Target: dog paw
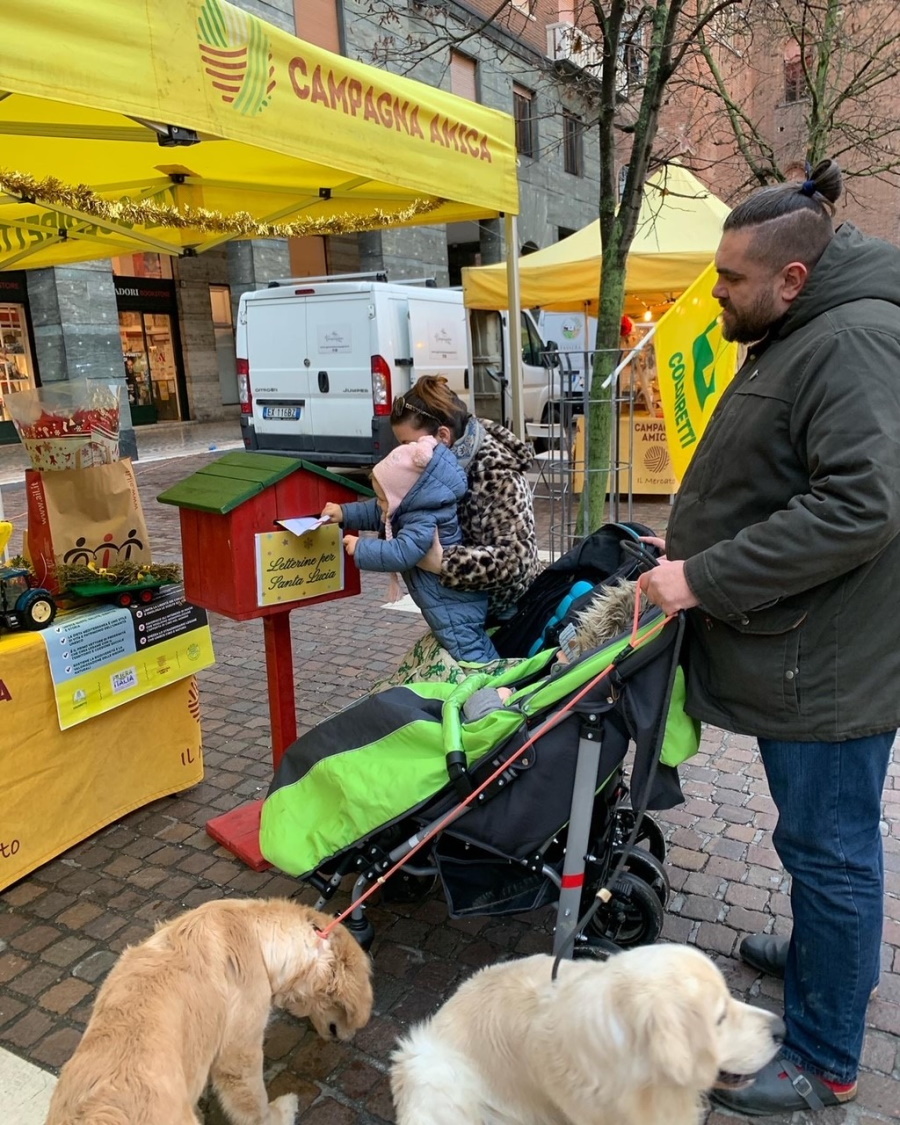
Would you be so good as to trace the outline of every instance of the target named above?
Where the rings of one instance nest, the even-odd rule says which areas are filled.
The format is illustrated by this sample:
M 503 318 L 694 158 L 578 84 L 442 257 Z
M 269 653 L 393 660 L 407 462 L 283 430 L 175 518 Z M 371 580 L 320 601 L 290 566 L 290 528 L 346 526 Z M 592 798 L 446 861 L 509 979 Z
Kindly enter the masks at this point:
M 294 1125 L 298 1109 L 298 1096 L 294 1094 L 286 1094 L 277 1098 L 269 1104 L 268 1125 Z

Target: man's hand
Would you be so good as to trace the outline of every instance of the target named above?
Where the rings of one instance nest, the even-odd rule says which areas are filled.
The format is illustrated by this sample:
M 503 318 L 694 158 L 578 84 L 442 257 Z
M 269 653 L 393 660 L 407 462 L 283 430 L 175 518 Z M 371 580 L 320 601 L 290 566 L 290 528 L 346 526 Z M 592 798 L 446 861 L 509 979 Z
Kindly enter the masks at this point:
M 352 558 L 355 554 L 356 547 L 358 542 L 358 536 L 352 535 L 345 535 L 343 538 L 343 546 L 348 556 Z
M 667 616 L 680 610 L 693 607 L 699 604 L 684 575 L 684 561 L 661 560 L 657 566 L 646 572 L 640 578 L 640 585 L 650 602 L 660 607 Z

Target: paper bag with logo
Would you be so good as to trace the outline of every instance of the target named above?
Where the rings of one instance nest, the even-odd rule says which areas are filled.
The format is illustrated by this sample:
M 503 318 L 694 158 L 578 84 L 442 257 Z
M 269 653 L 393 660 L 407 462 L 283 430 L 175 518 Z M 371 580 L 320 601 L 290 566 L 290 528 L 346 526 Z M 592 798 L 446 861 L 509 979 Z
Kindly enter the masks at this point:
M 127 459 L 85 468 L 44 473 L 26 470 L 26 490 L 28 525 L 25 540 L 26 553 L 37 574 L 38 583 L 56 593 L 61 592 L 56 570 L 59 564 L 95 564 L 98 569 L 123 561 L 150 562 L 151 558 L 147 530 L 131 461 Z

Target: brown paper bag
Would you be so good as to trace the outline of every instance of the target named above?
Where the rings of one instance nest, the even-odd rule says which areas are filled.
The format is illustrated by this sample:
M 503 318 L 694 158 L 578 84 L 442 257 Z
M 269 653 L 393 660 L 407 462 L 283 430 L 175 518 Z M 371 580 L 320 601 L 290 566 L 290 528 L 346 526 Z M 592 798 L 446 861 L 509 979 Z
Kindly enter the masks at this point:
M 58 564 L 95 564 L 99 570 L 121 561 L 150 562 L 151 556 L 147 530 L 131 461 L 127 459 L 82 469 L 49 472 L 25 471 L 28 525 L 25 540 L 25 551 L 37 575 L 38 583 L 56 594 L 62 592 L 57 574 Z

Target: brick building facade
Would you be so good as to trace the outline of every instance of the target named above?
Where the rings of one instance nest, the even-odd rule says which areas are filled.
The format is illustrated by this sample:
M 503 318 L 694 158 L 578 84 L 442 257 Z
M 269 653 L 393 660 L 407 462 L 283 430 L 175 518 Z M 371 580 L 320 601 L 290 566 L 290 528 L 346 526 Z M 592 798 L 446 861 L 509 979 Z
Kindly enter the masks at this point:
M 434 275 L 439 285 L 458 284 L 463 266 L 500 261 L 504 254 L 502 220 L 490 220 L 334 237 L 232 243 L 192 260 L 143 255 L 48 269 L 0 273 L 0 441 L 15 439 L 2 413 L 2 394 L 26 385 L 87 375 L 128 384 L 134 424 L 180 419 L 208 420 L 238 415 L 232 324 L 240 294 L 273 278 L 385 269 L 393 279 Z M 468 97 L 515 116 L 520 181 L 519 253 L 547 246 L 596 218 L 599 170 L 596 135 L 590 126 L 596 110 L 599 51 L 585 0 L 512 0 L 498 17 L 493 0 L 366 0 L 235 0 L 241 8 L 321 46 Z M 741 22 L 717 24 L 710 41 L 737 105 L 757 125 L 785 174 L 801 176 L 805 154 L 809 103 L 796 79 L 797 45 L 765 22 L 754 27 L 750 38 Z M 702 64 L 695 61 L 680 71 L 669 90 L 655 149 L 660 156 L 681 159 L 721 198 L 732 202 L 747 191 L 751 181 L 722 112 L 693 79 L 710 84 Z M 896 188 L 879 177 L 853 179 L 838 214 L 893 242 L 900 240 L 900 205 Z M 868 13 L 872 30 L 900 22 L 900 13 L 890 0 L 863 0 L 852 12 Z M 641 87 L 642 57 L 638 42 L 623 51 L 623 93 Z M 883 121 L 900 102 L 900 84 L 895 79 L 878 88 L 875 107 Z M 858 154 L 844 154 L 841 162 L 852 171 Z M 856 36 L 865 48 L 865 21 Z

